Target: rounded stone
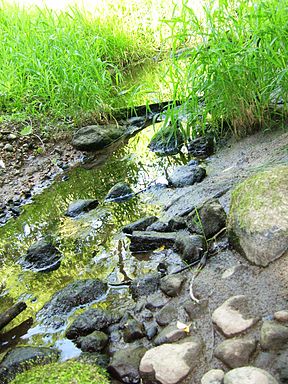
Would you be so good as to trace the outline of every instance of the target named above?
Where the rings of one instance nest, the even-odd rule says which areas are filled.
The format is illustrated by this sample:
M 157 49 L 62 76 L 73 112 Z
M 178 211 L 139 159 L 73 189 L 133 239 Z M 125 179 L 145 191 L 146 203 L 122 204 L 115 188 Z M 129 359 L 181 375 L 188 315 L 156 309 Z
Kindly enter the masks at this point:
M 250 366 L 238 368 L 232 370 L 225 374 L 224 379 L 224 384 L 278 384 L 277 380 L 271 375 L 266 371 L 262 369 Z
M 222 384 L 223 382 L 224 375 L 224 371 L 220 369 L 213 369 L 204 374 L 204 375 L 201 380 L 201 384 Z
M 282 322 L 288 322 L 288 310 L 280 310 L 282 311 L 278 311 L 274 313 L 274 316 L 275 320 Z

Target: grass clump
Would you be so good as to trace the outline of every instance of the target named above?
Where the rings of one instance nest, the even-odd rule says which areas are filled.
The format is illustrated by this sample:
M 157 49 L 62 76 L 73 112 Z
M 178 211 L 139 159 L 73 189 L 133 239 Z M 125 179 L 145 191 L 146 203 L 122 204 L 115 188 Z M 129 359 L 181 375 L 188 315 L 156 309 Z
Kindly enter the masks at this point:
M 57 121 L 61 120 L 80 123 L 86 119 L 96 119 L 110 112 L 120 104 L 125 105 L 125 97 L 120 97 L 125 72 L 133 65 L 155 55 L 155 50 L 159 42 L 159 26 L 156 21 L 163 10 L 161 4 L 157 6 L 155 0 L 142 0 L 140 5 L 135 1 L 107 1 L 101 0 L 96 3 L 98 8 L 92 11 L 81 9 L 75 6 L 59 11 L 33 6 L 25 8 L 2 1 L 0 7 L 0 120 L 19 121 L 31 120 Z
M 63 363 L 55 363 L 37 367 L 17 375 L 15 379 L 10 383 L 13 384 L 51 384 L 108 384 L 109 381 L 103 369 L 96 366 L 74 361 L 67 361 Z
M 187 0 L 183 0 L 181 14 L 167 21 L 171 29 L 171 48 L 172 52 L 169 73 L 173 86 L 174 98 L 185 101 L 185 108 L 190 114 L 190 120 L 186 130 L 186 136 L 211 133 L 215 136 L 219 136 L 230 130 L 237 136 L 243 136 L 259 128 L 266 128 L 276 119 L 284 123 L 287 115 L 288 73 L 287 69 L 288 53 L 288 0 L 256 0 L 252 2 L 244 0 L 222 0 L 205 2 L 200 12 L 195 12 Z

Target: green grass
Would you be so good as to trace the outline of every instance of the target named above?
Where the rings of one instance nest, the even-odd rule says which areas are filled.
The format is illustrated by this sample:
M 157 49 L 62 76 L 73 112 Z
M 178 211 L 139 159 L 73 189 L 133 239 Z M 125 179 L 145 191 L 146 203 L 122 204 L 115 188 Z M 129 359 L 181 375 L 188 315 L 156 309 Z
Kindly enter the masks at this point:
M 124 77 L 131 67 L 157 54 L 160 44 L 159 19 L 164 12 L 163 3 L 152 0 L 142 0 L 139 4 L 136 0 L 110 1 L 97 1 L 98 8 L 92 12 L 74 7 L 57 12 L 47 8 L 42 9 L 37 7 L 24 8 L 1 1 L 0 6 L 0 121 L 57 121 L 61 120 L 78 124 L 90 120 L 100 119 L 115 108 L 126 105 L 136 91 L 132 86 L 127 92 L 124 82 Z
M 17 375 L 15 379 L 10 384 L 82 384 L 108 384 L 108 380 L 106 375 L 102 369 L 96 366 L 78 362 L 73 360 L 62 363 L 55 363 L 37 367 Z
M 271 127 L 276 120 L 278 125 L 283 123 L 287 128 L 288 58 L 288 0 L 256 0 L 252 2 L 244 0 L 223 0 L 206 2 L 201 13 L 195 13 L 186 0 L 182 0 L 182 13 L 167 21 L 171 31 L 170 36 L 172 55 L 168 74 L 173 84 L 173 90 L 174 98 L 182 100 L 185 104 L 183 108 L 191 114 L 185 132 L 187 137 L 210 133 L 218 137 L 231 132 L 237 136 L 243 136 L 261 128 L 265 129 Z M 280 99 L 283 103 L 281 109 L 276 106 Z M 179 53 L 179 45 L 182 49 Z

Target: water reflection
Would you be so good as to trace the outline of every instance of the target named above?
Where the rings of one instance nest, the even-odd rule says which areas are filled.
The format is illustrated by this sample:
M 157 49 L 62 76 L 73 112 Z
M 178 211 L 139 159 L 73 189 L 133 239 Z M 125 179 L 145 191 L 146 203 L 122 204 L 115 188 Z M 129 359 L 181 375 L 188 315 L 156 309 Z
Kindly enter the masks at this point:
M 130 254 L 127 240 L 119 233 L 119 229 L 126 224 L 146 215 L 157 213 L 158 208 L 144 203 L 141 193 L 128 201 L 121 203 L 103 203 L 104 198 L 108 191 L 114 184 L 123 181 L 131 185 L 134 191 L 138 191 L 148 186 L 154 180 L 164 175 L 164 169 L 171 170 L 174 165 L 188 161 L 178 156 L 171 158 L 158 158 L 146 149 L 153 132 L 153 128 L 149 128 L 133 138 L 127 146 L 119 149 L 107 160 L 105 164 L 92 169 L 76 168 L 69 173 L 67 181 L 57 181 L 48 189 L 33 199 L 33 203 L 24 207 L 22 215 L 18 219 L 9 221 L 6 225 L 0 228 L 0 252 L 2 287 L 0 294 L 0 311 L 2 312 L 19 300 L 24 300 L 29 308 L 8 326 L 11 328 L 36 314 L 55 292 L 74 280 L 97 277 L 112 282 L 120 282 L 135 277 L 138 273 L 155 269 L 160 256 L 154 255 L 150 264 L 145 260 L 138 260 Z M 59 249 L 64 256 L 59 269 L 53 272 L 43 273 L 22 270 L 19 261 L 30 245 L 41 237 L 51 237 L 58 245 Z M 64 216 L 67 207 L 73 200 L 90 198 L 97 199 L 101 202 L 96 209 L 76 219 L 72 219 Z

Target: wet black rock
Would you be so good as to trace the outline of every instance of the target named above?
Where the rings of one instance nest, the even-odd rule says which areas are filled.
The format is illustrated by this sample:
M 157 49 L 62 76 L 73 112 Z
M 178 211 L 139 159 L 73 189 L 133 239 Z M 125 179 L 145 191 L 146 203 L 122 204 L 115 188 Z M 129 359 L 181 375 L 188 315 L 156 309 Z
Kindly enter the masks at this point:
M 212 155 L 214 151 L 214 145 L 213 138 L 211 137 L 200 137 L 190 141 L 187 146 L 188 152 L 192 154 L 193 156 L 197 158 L 204 159 Z
M 133 231 L 142 231 L 146 230 L 148 226 L 149 226 L 153 223 L 159 219 L 155 216 L 150 216 L 148 217 L 142 218 L 136 221 L 125 226 L 122 230 L 125 233 L 132 234 Z
M 121 137 L 125 132 L 126 128 L 122 126 L 111 124 L 106 125 L 93 125 L 80 128 L 74 135 L 72 142 L 72 144 L 76 149 L 84 151 L 94 151 L 102 149 L 110 145 Z
M 206 170 L 203 168 L 198 166 L 190 165 L 192 166 L 184 165 L 183 166 L 177 167 L 169 178 L 170 183 L 175 187 L 179 188 L 187 186 L 190 186 L 196 183 L 199 183 L 205 178 L 206 174 Z
M 108 340 L 109 340 L 108 336 L 103 332 L 99 331 L 95 331 L 90 334 L 86 336 L 80 337 L 76 340 L 76 344 L 78 348 L 79 348 L 84 352 L 99 352 L 103 350 L 108 344 Z
M 130 237 L 131 242 L 130 243 L 130 248 L 131 252 L 135 252 L 144 251 L 154 250 L 164 245 L 170 247 L 174 245 L 177 236 L 176 232 L 167 232 L 145 231 L 134 231 Z
M 30 269 L 41 272 L 46 272 L 58 269 L 61 263 L 61 258 L 62 256 L 58 249 L 51 243 L 45 240 L 46 239 L 41 239 L 35 243 L 30 246 L 27 252 L 27 254 L 24 258 L 23 265 L 25 268 Z
M 148 146 L 151 151 L 161 156 L 178 154 L 180 150 L 184 143 L 184 139 L 183 135 L 179 129 L 175 132 L 171 132 L 171 130 L 161 129 L 154 135 L 150 142 Z
M 99 204 L 98 200 L 93 199 L 89 199 L 83 200 L 80 199 L 70 204 L 65 214 L 67 216 L 71 217 L 75 217 L 82 213 L 90 211 L 96 208 Z
M 175 217 L 171 219 L 167 222 L 161 221 L 156 221 L 147 227 L 147 231 L 166 232 L 173 232 L 186 228 L 186 223 L 185 219 L 181 217 L 175 216 Z
M 105 198 L 105 201 L 124 201 L 130 198 L 133 194 L 134 193 L 130 186 L 126 183 L 122 182 L 119 182 L 110 189 L 107 194 Z
M 145 331 L 142 323 L 134 319 L 129 319 L 125 324 L 123 332 L 123 337 L 125 342 L 128 343 L 135 341 L 135 340 L 143 338 L 145 335 Z
M 107 369 L 111 376 L 119 380 L 124 383 L 131 384 L 136 384 L 140 383 L 139 365 L 142 358 L 147 350 L 143 347 L 129 348 L 125 349 L 115 352 L 111 361 Z
M 180 254 L 182 259 L 189 264 L 199 259 L 203 254 L 204 248 L 205 248 L 205 244 L 203 236 L 197 235 L 191 235 L 185 231 L 178 233 L 177 238 L 175 243 L 175 247 Z
M 46 325 L 52 325 L 56 328 L 62 326 L 65 320 L 65 315 L 67 316 L 71 310 L 85 304 L 91 303 L 93 301 L 101 299 L 101 297 L 105 295 L 107 291 L 107 284 L 97 279 L 87 279 L 85 280 L 79 280 L 69 284 L 61 290 L 55 293 L 51 300 L 44 305 L 42 309 L 38 312 L 37 317 Z
M 34 367 L 38 365 L 44 365 L 53 362 L 57 361 L 59 357 L 59 351 L 50 348 L 36 347 L 24 346 L 26 347 L 17 347 L 8 352 L 4 357 L 0 364 L 0 380 L 1 384 L 5 384 L 13 380 L 16 374 L 23 372 Z
M 148 274 L 134 279 L 130 287 L 131 293 L 134 300 L 137 299 L 142 296 L 147 296 L 152 293 L 158 290 L 159 289 L 160 281 L 160 277 L 158 273 L 154 274 Z
M 79 336 L 84 336 L 89 334 L 95 331 L 106 330 L 110 325 L 115 323 L 120 320 L 121 316 L 117 314 L 113 314 L 109 311 L 98 308 L 90 308 L 84 312 L 79 315 L 72 323 L 66 332 L 66 337 L 69 339 L 75 339 Z

